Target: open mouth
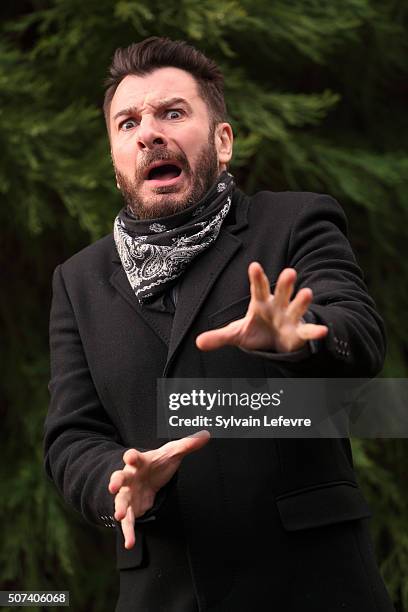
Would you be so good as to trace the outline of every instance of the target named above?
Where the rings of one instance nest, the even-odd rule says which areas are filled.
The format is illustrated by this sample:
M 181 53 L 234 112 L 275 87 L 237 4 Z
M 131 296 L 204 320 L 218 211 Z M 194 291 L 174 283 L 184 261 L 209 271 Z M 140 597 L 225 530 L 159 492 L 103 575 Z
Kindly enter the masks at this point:
M 183 170 L 178 166 L 173 163 L 161 163 L 150 168 L 147 175 L 147 180 L 152 181 L 167 181 L 178 178 Z

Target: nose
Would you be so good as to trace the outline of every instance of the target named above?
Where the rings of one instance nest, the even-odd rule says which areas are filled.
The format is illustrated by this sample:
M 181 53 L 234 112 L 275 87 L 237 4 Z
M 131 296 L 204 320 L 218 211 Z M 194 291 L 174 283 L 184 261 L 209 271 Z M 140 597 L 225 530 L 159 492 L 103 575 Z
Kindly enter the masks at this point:
M 152 149 L 158 146 L 162 147 L 167 145 L 167 140 L 161 129 L 155 118 L 143 117 L 138 127 L 137 140 L 139 150 Z

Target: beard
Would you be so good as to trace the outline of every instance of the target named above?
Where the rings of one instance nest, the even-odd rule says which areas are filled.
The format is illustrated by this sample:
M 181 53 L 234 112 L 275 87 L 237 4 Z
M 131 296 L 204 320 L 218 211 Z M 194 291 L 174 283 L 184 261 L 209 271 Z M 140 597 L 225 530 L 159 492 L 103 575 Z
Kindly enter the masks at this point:
M 202 148 L 198 156 L 195 170 L 193 172 L 186 156 L 181 153 L 173 153 L 165 147 L 158 147 L 148 153 L 136 171 L 134 180 L 129 179 L 115 169 L 118 184 L 126 204 L 135 216 L 140 220 L 153 219 L 168 216 L 181 211 L 197 203 L 212 186 L 219 174 L 217 153 L 214 140 L 215 126 L 210 130 L 208 141 Z M 166 196 L 157 201 L 157 196 L 149 197 L 142 197 L 140 193 L 142 185 L 145 179 L 144 174 L 149 165 L 157 160 L 174 160 L 179 162 L 185 176 L 184 180 L 188 180 L 190 184 L 188 191 L 179 199 L 171 194 L 177 194 L 179 187 L 175 185 L 157 187 L 154 193 Z

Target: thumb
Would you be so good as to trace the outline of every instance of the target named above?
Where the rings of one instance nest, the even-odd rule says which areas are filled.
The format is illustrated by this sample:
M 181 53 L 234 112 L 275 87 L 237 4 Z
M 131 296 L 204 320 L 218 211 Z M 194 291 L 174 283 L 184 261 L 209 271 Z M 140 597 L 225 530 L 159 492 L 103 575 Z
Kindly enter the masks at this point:
M 210 433 L 206 430 L 202 430 L 189 436 L 170 442 L 166 446 L 171 446 L 172 452 L 177 454 L 183 457 L 189 454 L 202 448 L 207 444 L 211 437 Z
M 196 339 L 196 346 L 201 350 L 208 351 L 217 349 L 227 345 L 237 345 L 239 342 L 239 334 L 244 319 L 240 319 L 229 324 L 221 328 L 201 333 Z

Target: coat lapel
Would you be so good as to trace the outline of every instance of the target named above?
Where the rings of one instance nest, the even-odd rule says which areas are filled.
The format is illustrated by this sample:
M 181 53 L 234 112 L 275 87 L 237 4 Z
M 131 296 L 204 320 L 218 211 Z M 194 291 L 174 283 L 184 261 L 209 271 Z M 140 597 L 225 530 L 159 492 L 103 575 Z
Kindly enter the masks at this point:
M 172 316 L 167 313 L 163 313 L 152 311 L 142 307 L 139 303 L 131 287 L 124 270 L 118 257 L 118 264 L 110 279 L 110 283 L 130 305 L 152 330 L 164 343 L 168 347 L 170 340 L 170 334 L 172 322 Z
M 225 230 L 221 230 L 220 235 L 212 247 L 203 253 L 186 271 L 180 283 L 176 308 L 171 334 L 167 361 L 165 370 L 166 372 L 177 350 L 193 322 L 201 306 L 207 297 L 212 287 L 223 270 L 242 244 L 241 240 L 237 237 Z

